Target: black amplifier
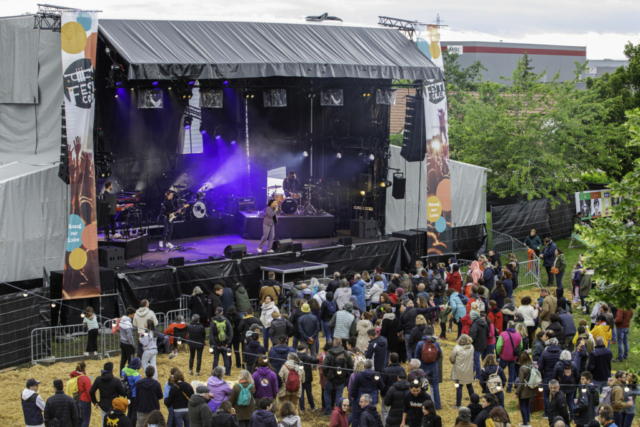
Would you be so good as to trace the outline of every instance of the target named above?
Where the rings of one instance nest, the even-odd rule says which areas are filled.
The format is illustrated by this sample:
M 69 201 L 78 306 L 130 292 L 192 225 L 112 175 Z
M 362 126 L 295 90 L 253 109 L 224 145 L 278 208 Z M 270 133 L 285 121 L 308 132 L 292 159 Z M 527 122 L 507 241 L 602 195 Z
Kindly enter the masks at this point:
M 249 197 L 227 196 L 225 198 L 225 213 L 232 214 L 236 214 L 240 211 L 256 210 L 256 206 L 255 197 L 251 196 Z

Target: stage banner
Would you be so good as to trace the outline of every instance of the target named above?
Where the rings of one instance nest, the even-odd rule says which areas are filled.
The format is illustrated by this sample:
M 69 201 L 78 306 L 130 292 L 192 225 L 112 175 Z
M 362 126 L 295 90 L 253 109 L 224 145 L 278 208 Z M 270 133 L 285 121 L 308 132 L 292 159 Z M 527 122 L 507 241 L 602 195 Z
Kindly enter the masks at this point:
M 64 100 L 68 149 L 70 182 L 69 189 L 69 213 L 63 284 L 63 299 L 75 299 L 93 297 L 100 295 L 95 184 L 95 170 L 93 148 L 95 67 L 98 26 L 97 13 L 81 11 L 64 11 L 61 17 L 61 46 Z
M 583 216 L 582 219 L 592 219 L 611 215 L 611 207 L 616 205 L 619 203 L 619 199 L 611 197 L 610 190 L 595 190 L 575 193 L 576 209 L 576 214 L 582 212 Z
M 426 80 L 423 94 L 425 106 L 427 190 L 427 255 L 439 255 L 453 253 L 452 212 L 449 155 L 448 124 L 446 88 L 444 80 Z M 440 43 L 439 28 L 434 25 L 429 25 L 418 28 L 417 35 L 417 46 L 426 55 L 444 72 L 444 66 Z

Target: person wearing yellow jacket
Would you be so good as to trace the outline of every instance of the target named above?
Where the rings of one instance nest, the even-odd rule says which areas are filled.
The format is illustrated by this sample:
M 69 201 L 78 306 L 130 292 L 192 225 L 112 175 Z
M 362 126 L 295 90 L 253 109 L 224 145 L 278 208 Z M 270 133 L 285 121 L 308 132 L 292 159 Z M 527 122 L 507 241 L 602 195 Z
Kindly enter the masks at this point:
M 591 333 L 595 340 L 598 336 L 603 338 L 605 343 L 607 343 L 611 340 L 612 334 L 611 327 L 607 324 L 605 315 L 600 314 L 597 318 L 597 325 L 592 329 Z

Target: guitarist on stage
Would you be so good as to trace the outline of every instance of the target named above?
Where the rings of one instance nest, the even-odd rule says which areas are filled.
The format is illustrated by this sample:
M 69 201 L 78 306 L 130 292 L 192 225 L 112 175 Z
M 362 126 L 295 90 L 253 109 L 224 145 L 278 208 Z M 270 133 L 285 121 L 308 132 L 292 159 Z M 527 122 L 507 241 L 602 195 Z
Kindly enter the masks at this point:
M 163 246 L 170 250 L 175 247 L 169 241 L 171 237 L 173 229 L 173 221 L 178 213 L 185 207 L 190 206 L 187 204 L 177 210 L 173 200 L 174 196 L 174 191 L 167 191 L 165 194 L 165 199 L 161 207 L 161 215 L 163 219 L 164 226 L 164 230 L 158 247 L 163 250 Z

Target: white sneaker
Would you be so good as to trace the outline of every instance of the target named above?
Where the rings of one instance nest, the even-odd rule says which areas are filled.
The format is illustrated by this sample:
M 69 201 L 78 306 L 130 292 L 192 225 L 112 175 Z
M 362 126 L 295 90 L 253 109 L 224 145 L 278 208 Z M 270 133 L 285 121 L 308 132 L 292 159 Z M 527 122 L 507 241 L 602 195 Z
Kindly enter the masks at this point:
M 161 239 L 161 241 L 159 241 L 159 249 L 163 249 L 164 247 L 164 243 Z
M 274 253 L 274 250 L 268 250 L 269 253 Z
M 260 253 L 262 253 L 263 252 L 261 248 L 257 248 L 257 252 Z
M 96 350 L 95 352 L 94 350 L 94 356 L 97 356 L 98 355 Z
M 118 239 L 119 239 L 123 236 L 121 234 L 117 233 L 116 232 L 113 236 L 113 238 Z
M 171 249 L 174 248 L 174 245 L 169 242 L 167 242 L 167 248 Z
M 84 354 L 85 357 L 88 357 L 89 355 L 88 351 L 87 353 L 86 351 Z

